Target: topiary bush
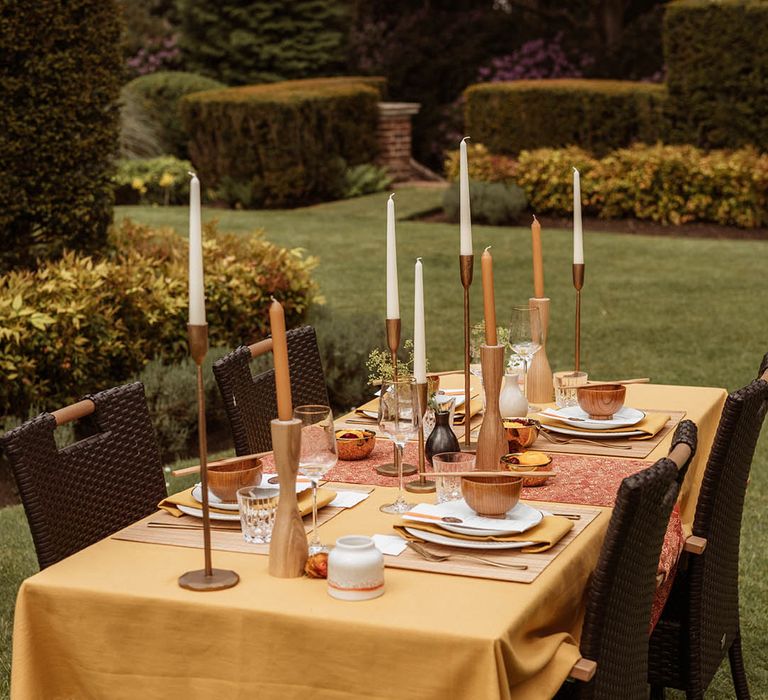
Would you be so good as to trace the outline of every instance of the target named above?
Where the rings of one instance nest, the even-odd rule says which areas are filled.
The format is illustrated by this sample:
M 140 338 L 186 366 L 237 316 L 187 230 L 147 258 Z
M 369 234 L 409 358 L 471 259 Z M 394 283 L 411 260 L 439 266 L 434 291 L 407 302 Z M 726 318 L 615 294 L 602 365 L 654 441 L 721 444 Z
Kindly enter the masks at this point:
M 181 103 L 184 122 L 190 136 L 190 159 L 205 176 L 206 183 L 231 205 L 283 207 L 336 198 L 343 192 L 345 167 L 371 162 L 376 154 L 379 92 L 370 84 L 380 84 L 380 79 L 335 78 L 284 82 L 272 85 L 251 86 L 198 93 L 184 98 Z
M 0 368 L 6 381 L 0 383 L 0 413 L 25 414 L 28 407 L 64 404 L 87 392 L 96 391 L 127 380 L 155 356 L 173 362 L 187 357 L 187 243 L 170 229 L 153 229 L 126 221 L 111 234 L 112 256 L 100 259 L 68 251 L 61 259 L 41 265 L 36 271 L 15 271 L 0 277 Z M 260 235 L 238 236 L 217 233 L 214 225 L 205 227 L 204 253 L 207 314 L 211 345 L 233 347 L 267 335 L 269 298 L 273 295 L 284 304 L 288 325 L 300 324 L 312 302 L 321 300 L 310 274 L 317 260 L 303 257 L 301 251 L 282 249 L 264 240 Z
M 768 148 L 768 93 L 765 82 L 768 74 L 768 4 L 761 0 L 680 0 L 666 5 L 663 34 L 669 96 L 668 109 L 672 139 L 704 147 L 733 148 L 751 143 L 764 151 Z
M 189 199 L 189 173 L 192 169 L 191 163 L 171 156 L 162 156 L 157 158 L 118 160 L 117 171 L 112 179 L 115 186 L 115 198 L 117 204 L 155 204 L 166 205 L 187 203 Z
M 664 137 L 665 129 L 663 114 L 667 92 L 663 85 L 624 81 L 566 79 L 483 83 L 470 86 L 465 92 L 465 132 L 497 154 L 516 154 L 525 149 L 576 145 L 600 155 L 636 141 L 654 142 Z
M 37 257 L 56 257 L 66 248 L 94 251 L 104 245 L 112 215 L 112 187 L 110 179 L 118 132 L 118 99 L 122 68 L 119 21 L 114 0 L 38 0 L 33 3 L 6 3 L 0 17 L 0 88 L 3 98 L 0 122 L 0 272 L 16 265 L 33 266 Z
M 123 88 L 123 98 L 125 103 L 138 102 L 150 121 L 155 125 L 160 151 L 151 155 L 172 154 L 181 159 L 188 159 L 188 135 L 184 128 L 179 109 L 179 102 L 182 97 L 196 92 L 226 88 L 223 83 L 208 77 L 188 72 L 159 71 L 133 79 Z
M 525 192 L 516 184 L 505 182 L 494 182 L 470 181 L 470 194 L 472 218 L 475 222 L 493 225 L 512 224 L 518 221 L 527 204 Z M 448 219 L 452 222 L 458 222 L 460 205 L 459 186 L 458 182 L 453 182 L 445 192 L 443 202 L 443 209 Z

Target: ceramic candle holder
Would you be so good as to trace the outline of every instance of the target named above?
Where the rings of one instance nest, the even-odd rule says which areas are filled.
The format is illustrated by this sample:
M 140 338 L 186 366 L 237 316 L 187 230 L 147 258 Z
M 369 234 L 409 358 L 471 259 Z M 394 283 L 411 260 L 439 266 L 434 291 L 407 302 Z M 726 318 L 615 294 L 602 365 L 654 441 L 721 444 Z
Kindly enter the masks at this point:
M 351 535 L 339 538 L 328 558 L 328 571 L 327 582 L 329 595 L 340 600 L 353 601 L 361 601 L 380 597 L 384 592 L 384 562 L 382 554 L 375 546 L 371 537 Z

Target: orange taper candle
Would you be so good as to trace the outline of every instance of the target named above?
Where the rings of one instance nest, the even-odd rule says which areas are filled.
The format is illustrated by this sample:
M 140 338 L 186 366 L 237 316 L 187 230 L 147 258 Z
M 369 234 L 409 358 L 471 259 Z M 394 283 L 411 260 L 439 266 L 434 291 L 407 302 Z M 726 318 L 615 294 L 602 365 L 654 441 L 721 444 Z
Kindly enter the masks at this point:
M 493 276 L 493 264 L 492 257 L 489 251 L 490 245 L 484 251 L 481 257 L 482 283 L 484 307 L 485 329 L 486 345 L 491 346 L 497 345 L 496 317 Z
M 283 306 L 274 298 L 269 311 L 273 350 L 278 417 L 282 421 L 288 421 L 292 419 L 292 404 L 285 320 Z
M 531 227 L 532 235 L 533 280 L 534 282 L 534 298 L 544 298 L 544 281 L 541 237 L 541 226 L 534 214 L 532 226 Z

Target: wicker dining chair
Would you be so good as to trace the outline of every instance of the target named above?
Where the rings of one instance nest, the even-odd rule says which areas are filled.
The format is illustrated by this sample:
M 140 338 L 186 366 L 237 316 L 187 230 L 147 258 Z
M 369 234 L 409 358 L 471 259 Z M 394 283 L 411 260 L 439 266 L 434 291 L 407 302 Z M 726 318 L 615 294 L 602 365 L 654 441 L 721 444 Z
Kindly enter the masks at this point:
M 648 700 L 647 667 L 649 624 L 651 616 L 659 559 L 668 522 L 679 492 L 678 473 L 686 468 L 696 449 L 696 425 L 690 421 L 683 421 L 676 431 L 669 455 L 646 469 L 624 479 L 620 485 L 598 562 L 588 588 L 586 610 L 580 646 L 582 659 L 577 666 L 584 666 L 584 660 L 593 661 L 594 676 L 585 681 L 568 681 L 558 694 L 557 698 L 577 698 L 581 700 Z
M 737 699 L 742 700 L 750 697 L 741 646 L 738 579 L 740 534 L 744 500 L 752 459 L 768 406 L 768 353 L 759 368 L 759 378 L 728 396 L 703 476 L 693 526 L 692 546 L 688 546 L 669 598 L 650 640 L 649 659 L 649 681 L 653 687 L 652 698 L 664 698 L 664 687 L 685 690 L 687 698 L 701 699 L 727 653 Z
M 160 454 L 146 404 L 143 385 L 137 382 L 96 393 L 75 404 L 51 413 L 42 413 L 0 437 L 16 480 L 31 532 L 40 568 L 45 568 L 106 537 L 153 512 L 159 501 L 167 495 Z M 94 434 L 59 450 L 55 442 L 54 432 L 58 426 L 88 415 Z
M 277 417 L 276 391 L 274 373 L 272 368 L 254 376 L 250 368 L 250 360 L 271 350 L 271 338 L 251 345 L 239 347 L 214 363 L 213 372 L 221 393 L 233 436 L 236 454 L 245 455 L 272 450 L 270 421 Z M 287 331 L 287 339 L 292 399 L 294 406 L 305 404 L 330 404 L 315 331 L 311 326 L 304 326 Z

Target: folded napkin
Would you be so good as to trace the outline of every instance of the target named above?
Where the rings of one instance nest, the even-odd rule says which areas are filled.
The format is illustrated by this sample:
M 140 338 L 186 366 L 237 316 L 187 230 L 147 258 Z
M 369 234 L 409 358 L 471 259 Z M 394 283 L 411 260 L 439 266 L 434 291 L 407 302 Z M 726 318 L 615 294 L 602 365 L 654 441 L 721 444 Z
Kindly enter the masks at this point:
M 539 524 L 522 533 L 514 533 L 503 535 L 483 536 L 461 535 L 448 531 L 437 525 L 410 521 L 399 523 L 393 526 L 400 536 L 410 541 L 424 541 L 405 530 L 406 526 L 412 530 L 432 533 L 459 540 L 483 542 L 531 542 L 535 544 L 519 549 L 524 553 L 537 553 L 547 551 L 561 540 L 573 528 L 573 521 L 559 516 L 545 516 Z
M 202 504 L 192 497 L 193 486 L 191 488 L 164 498 L 157 507 L 178 518 L 185 514 L 174 506 L 181 505 L 198 509 L 202 509 Z M 304 516 L 312 512 L 312 489 L 307 489 L 297 494 L 300 515 Z M 331 503 L 336 496 L 336 492 L 329 489 L 319 488 L 317 492 L 317 504 L 319 509 Z M 215 513 L 231 515 L 237 514 L 237 510 L 227 510 L 210 506 L 210 511 Z
M 621 433 L 633 430 L 643 431 L 642 435 L 631 437 L 630 440 L 643 440 L 652 438 L 661 430 L 662 430 L 671 417 L 667 414 L 654 412 L 646 412 L 646 416 L 641 421 L 634 425 L 620 428 L 615 428 L 596 430 L 588 429 L 567 424 L 554 418 L 540 414 L 536 416 L 542 425 L 548 425 L 560 428 L 571 430 L 577 429 L 586 433 L 591 433 L 597 435 L 609 435 L 615 433 Z

